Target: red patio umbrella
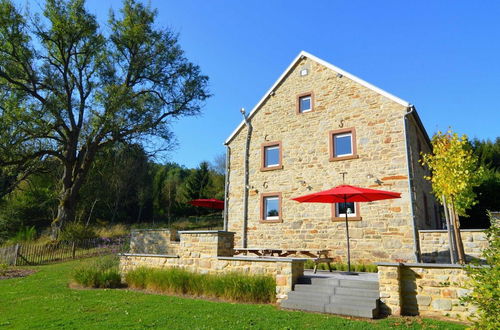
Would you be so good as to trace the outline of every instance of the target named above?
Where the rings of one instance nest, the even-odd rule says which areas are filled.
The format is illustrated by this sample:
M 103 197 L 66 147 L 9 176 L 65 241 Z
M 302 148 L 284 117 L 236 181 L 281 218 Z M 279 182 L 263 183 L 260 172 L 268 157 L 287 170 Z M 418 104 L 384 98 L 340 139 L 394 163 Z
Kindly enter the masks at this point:
M 224 202 L 220 200 L 216 199 L 197 199 L 187 202 L 190 204 L 196 206 L 210 208 L 214 209 L 223 210 L 224 208 Z
M 295 198 L 292 199 L 299 202 L 324 203 L 338 203 L 359 202 L 368 202 L 380 200 L 400 198 L 401 193 L 357 187 L 348 185 L 341 185 L 331 189 Z M 348 215 L 347 209 L 345 212 L 345 217 L 347 241 L 348 267 L 348 274 L 355 274 L 350 272 L 350 251 L 349 238 Z

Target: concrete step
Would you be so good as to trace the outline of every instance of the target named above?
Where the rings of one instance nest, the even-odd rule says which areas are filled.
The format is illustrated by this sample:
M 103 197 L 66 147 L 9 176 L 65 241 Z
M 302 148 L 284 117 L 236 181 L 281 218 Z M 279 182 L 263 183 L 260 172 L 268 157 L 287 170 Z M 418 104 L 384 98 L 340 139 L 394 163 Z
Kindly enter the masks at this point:
M 285 300 L 281 302 L 281 308 L 290 309 L 304 310 L 306 311 L 319 312 L 324 313 L 325 311 L 325 305 L 324 303 L 298 302 L 297 302 Z
M 379 290 L 379 283 L 374 281 L 355 280 L 341 279 L 339 281 L 339 286 L 341 287 L 356 288 L 362 289 Z
M 350 296 L 336 295 L 332 295 L 330 298 L 330 303 L 335 304 L 344 304 L 348 305 L 368 307 L 373 308 L 377 308 L 379 303 L 379 299 L 374 298 L 370 297 L 362 297 Z
M 313 292 L 329 294 L 333 294 L 335 289 L 335 287 L 331 285 L 327 285 L 309 284 L 296 284 L 294 287 L 294 291 L 298 291 L 296 292 L 302 291 Z
M 322 277 L 306 276 L 302 276 L 304 277 L 299 277 L 297 281 L 298 284 L 310 284 L 325 285 L 329 285 L 338 286 L 339 282 L 339 279 L 328 278 Z
M 350 288 L 342 287 L 336 287 L 335 290 L 335 295 L 347 296 L 364 297 L 379 298 L 379 290 L 363 289 Z
M 370 318 L 374 318 L 378 316 L 378 308 L 373 308 L 351 305 L 344 304 L 338 303 L 334 303 L 330 304 L 326 304 L 324 308 L 326 313 L 345 315 L 353 316 Z
M 330 303 L 330 297 L 331 295 L 327 293 L 312 292 L 306 291 L 293 291 L 288 293 L 288 300 L 291 302 L 305 302 L 324 303 L 322 304 Z

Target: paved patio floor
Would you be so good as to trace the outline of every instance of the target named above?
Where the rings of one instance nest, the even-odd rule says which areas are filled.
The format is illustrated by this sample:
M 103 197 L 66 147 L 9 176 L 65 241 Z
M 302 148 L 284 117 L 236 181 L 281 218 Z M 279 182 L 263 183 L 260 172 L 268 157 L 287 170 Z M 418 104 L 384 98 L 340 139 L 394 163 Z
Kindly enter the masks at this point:
M 362 272 L 356 273 L 359 275 L 350 275 L 342 274 L 346 272 L 335 271 L 331 272 L 328 271 L 318 270 L 315 275 L 312 270 L 304 270 L 304 277 L 317 278 L 322 278 L 343 279 L 358 280 L 365 281 L 378 282 L 378 273 L 370 273 Z

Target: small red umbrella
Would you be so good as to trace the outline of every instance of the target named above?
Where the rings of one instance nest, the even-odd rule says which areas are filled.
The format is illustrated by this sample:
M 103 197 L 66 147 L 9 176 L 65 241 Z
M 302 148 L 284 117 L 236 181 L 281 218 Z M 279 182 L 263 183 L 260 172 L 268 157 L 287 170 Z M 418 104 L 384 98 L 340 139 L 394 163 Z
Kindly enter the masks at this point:
M 196 199 L 188 202 L 190 204 L 194 206 L 204 207 L 209 208 L 221 210 L 225 209 L 224 208 L 224 202 L 220 200 L 216 199 Z
M 380 200 L 400 198 L 401 193 L 357 187 L 348 185 L 341 185 L 331 189 L 295 198 L 292 199 L 299 202 L 324 203 L 338 203 L 359 202 L 368 202 Z M 345 217 L 347 240 L 348 268 L 348 273 L 355 274 L 350 272 L 350 251 L 349 238 L 348 215 L 347 209 L 345 212 Z

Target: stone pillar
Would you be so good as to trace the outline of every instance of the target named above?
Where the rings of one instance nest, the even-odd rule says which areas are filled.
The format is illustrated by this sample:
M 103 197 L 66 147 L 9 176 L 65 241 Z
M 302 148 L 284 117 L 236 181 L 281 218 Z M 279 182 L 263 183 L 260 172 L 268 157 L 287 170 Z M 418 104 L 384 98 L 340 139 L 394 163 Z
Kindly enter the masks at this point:
M 180 257 L 199 258 L 227 257 L 234 255 L 234 232 L 220 231 L 179 231 L 180 237 L 181 235 L 179 250 Z
M 382 265 L 378 263 L 379 286 L 381 306 L 381 312 L 386 315 L 401 315 L 402 309 L 400 280 L 401 278 L 401 264 L 386 264 Z

